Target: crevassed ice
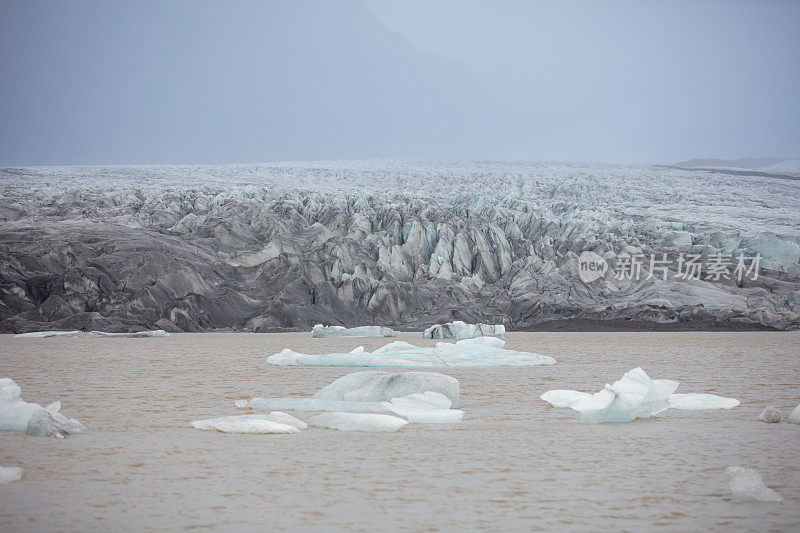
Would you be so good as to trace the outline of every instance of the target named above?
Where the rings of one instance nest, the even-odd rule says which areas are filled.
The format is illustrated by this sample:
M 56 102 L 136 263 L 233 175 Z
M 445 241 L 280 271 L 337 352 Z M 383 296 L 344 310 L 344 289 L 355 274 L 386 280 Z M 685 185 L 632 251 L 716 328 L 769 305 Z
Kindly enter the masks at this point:
M 732 501 L 737 502 L 753 501 L 774 502 L 782 501 L 782 497 L 765 485 L 760 475 L 755 469 L 738 466 L 731 466 L 726 469 L 726 474 L 730 476 L 729 483 Z
M 674 394 L 679 384 L 676 380 L 652 379 L 639 367 L 625 373 L 623 377 L 612 385 L 606 384 L 603 390 L 593 394 L 567 390 L 554 390 L 544 393 L 539 397 L 555 407 L 568 407 L 580 413 L 580 421 L 587 423 L 620 422 L 629 422 L 638 418 L 647 418 L 671 408 L 682 409 L 729 409 L 739 405 L 739 401 L 733 398 L 726 398 L 708 394 Z
M 505 341 L 492 337 L 479 337 L 451 343 L 440 342 L 434 347 L 419 347 L 403 341 L 394 341 L 372 352 L 366 352 L 362 346 L 348 353 L 312 354 L 304 354 L 285 349 L 279 353 L 268 357 L 267 361 L 271 364 L 286 366 L 290 365 L 309 366 L 401 366 L 446 367 L 502 366 L 542 366 L 555 364 L 556 360 L 551 357 L 534 353 L 504 349 Z
M 454 321 L 443 324 L 437 324 L 430 327 L 425 330 L 422 335 L 423 338 L 438 339 L 445 339 L 454 338 L 462 340 L 480 337 L 496 337 L 502 339 L 504 338 L 505 329 L 504 325 L 494 325 L 481 323 L 473 324 L 468 324 L 462 321 Z
M 390 328 L 381 326 L 362 326 L 350 328 L 346 328 L 341 326 L 326 326 L 318 324 L 312 327 L 312 337 L 316 338 L 333 337 L 396 337 L 399 333 Z
M 296 433 L 308 426 L 305 422 L 285 413 L 273 412 L 269 414 L 258 414 L 218 417 L 210 419 L 198 420 L 191 422 L 192 427 L 202 430 L 217 431 L 227 433 L 262 434 L 279 433 L 277 434 Z
M 310 425 L 314 426 L 347 431 L 382 432 L 392 432 L 396 431 L 403 426 L 409 423 L 408 421 L 395 416 L 380 414 L 373 414 L 336 412 L 317 414 L 308 419 Z

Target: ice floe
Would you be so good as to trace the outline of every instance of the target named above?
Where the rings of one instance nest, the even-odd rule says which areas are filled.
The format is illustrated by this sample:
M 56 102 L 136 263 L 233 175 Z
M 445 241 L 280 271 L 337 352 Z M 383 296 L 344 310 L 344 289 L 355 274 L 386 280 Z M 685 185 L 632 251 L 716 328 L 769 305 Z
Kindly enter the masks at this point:
M 398 398 L 394 398 L 389 402 L 381 402 L 385 408 L 405 418 L 410 422 L 421 423 L 456 423 L 461 421 L 464 413 L 460 410 L 451 409 L 452 401 L 447 397 L 439 393 L 428 391 L 422 394 L 417 393 Z
M 80 337 L 93 338 L 135 338 L 158 337 L 167 337 L 171 335 L 167 332 L 159 329 L 160 330 L 153 330 L 134 332 L 114 333 L 98 331 L 91 331 L 87 332 L 78 330 L 70 331 L 45 331 L 16 334 L 14 338 L 44 338 L 57 337 L 76 338 Z
M 782 497 L 765 485 L 760 475 L 755 469 L 738 466 L 731 466 L 726 469 L 726 474 L 730 475 L 729 484 L 732 501 L 737 502 L 755 501 L 772 502 L 777 502 L 782 501 Z
M 460 386 L 457 379 L 443 374 L 428 372 L 407 372 L 395 373 L 383 371 L 365 371 L 347 374 L 318 391 L 312 398 L 254 398 L 235 402 L 237 407 L 267 410 L 277 409 L 301 411 L 339 411 L 362 412 L 380 412 L 388 410 L 380 403 L 413 394 L 430 392 L 440 394 L 457 406 L 460 395 Z
M 70 419 L 60 414 L 61 402 L 54 402 L 43 409 L 39 404 L 26 402 L 20 398 L 21 389 L 11 378 L 1 378 L 0 383 L 0 430 L 11 430 L 26 431 L 33 436 L 49 436 L 61 438 L 67 435 L 83 433 L 87 430 L 81 423 L 74 419 Z
M 23 473 L 23 469 L 19 467 L 6 467 L 0 466 L 0 485 L 7 484 L 21 479 Z
M 403 341 L 394 341 L 372 352 L 366 352 L 363 347 L 359 347 L 348 353 L 312 354 L 304 354 L 285 349 L 279 353 L 268 357 L 267 361 L 272 364 L 283 366 L 295 365 L 302 366 L 336 366 L 459 367 L 492 366 L 542 366 L 556 364 L 556 359 L 535 353 L 504 349 L 505 341 L 492 337 L 479 337 L 474 339 L 461 340 L 455 343 L 438 342 L 435 347 L 419 347 Z
M 332 412 L 328 413 L 321 413 L 310 417 L 308 421 L 311 426 L 322 427 L 344 431 L 387 432 L 392 432 L 396 431 L 401 427 L 409 423 L 409 421 L 391 415 L 338 412 Z
M 317 324 L 312 329 L 312 337 L 316 338 L 335 337 L 396 337 L 399 333 L 390 328 L 381 326 L 362 326 L 350 328 L 346 328 L 341 326 L 325 326 L 321 324 Z
M 296 433 L 308 426 L 301 420 L 282 412 L 272 412 L 268 414 L 257 414 L 229 416 L 194 421 L 190 424 L 196 429 L 229 433 L 256 434 L 275 434 Z
M 504 325 L 495 325 L 479 323 L 475 324 L 468 324 L 462 321 L 454 321 L 449 323 L 433 325 L 425 330 L 422 334 L 423 338 L 436 339 L 449 339 L 453 338 L 461 340 L 482 337 L 494 337 L 502 339 L 504 338 L 505 329 Z
M 769 423 L 780 423 L 782 419 L 782 413 L 778 409 L 773 406 L 769 405 L 761 412 L 758 418 L 761 421 Z
M 629 422 L 639 418 L 647 418 L 671 408 L 680 409 L 729 409 L 739 405 L 739 401 L 733 398 L 726 398 L 708 394 L 673 394 L 679 385 L 677 381 L 662 379 L 652 379 L 639 367 L 625 373 L 622 378 L 612 385 L 606 384 L 603 390 L 593 394 L 567 390 L 552 390 L 546 392 L 539 397 L 555 407 L 570 408 L 580 413 L 580 421 L 586 423 Z

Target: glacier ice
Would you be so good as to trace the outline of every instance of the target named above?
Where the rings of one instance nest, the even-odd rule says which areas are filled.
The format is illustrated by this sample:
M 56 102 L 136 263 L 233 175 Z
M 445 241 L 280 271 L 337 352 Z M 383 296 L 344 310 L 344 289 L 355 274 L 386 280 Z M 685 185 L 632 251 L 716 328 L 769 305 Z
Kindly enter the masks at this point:
M 338 326 L 325 326 L 321 324 L 317 324 L 312 329 L 312 337 L 316 338 L 335 337 L 396 337 L 398 333 L 390 328 L 381 326 L 361 326 L 349 328 Z
M 66 436 L 84 433 L 88 430 L 77 420 L 66 417 L 59 412 L 61 405 L 60 400 L 41 409 L 34 411 L 27 424 L 26 433 L 33 436 L 43 436 L 59 438 L 63 438 Z
M 449 339 L 453 338 L 461 340 L 482 337 L 496 337 L 504 340 L 505 329 L 504 325 L 494 325 L 481 323 L 473 324 L 468 324 L 462 321 L 454 321 L 443 324 L 437 324 L 429 327 L 422 334 L 423 338 L 436 339 Z
M 0 485 L 7 484 L 21 479 L 23 473 L 23 469 L 19 467 L 6 467 L 0 466 Z
M 410 422 L 423 423 L 456 423 L 462 421 L 463 411 L 451 408 L 452 402 L 448 397 L 436 392 L 427 391 L 423 393 L 417 393 L 393 399 L 389 402 L 381 402 L 386 409 L 405 418 Z
M 569 390 L 552 390 L 546 392 L 539 397 L 554 407 L 571 408 L 580 413 L 580 423 L 630 422 L 638 418 L 647 418 L 671 408 L 688 410 L 703 409 L 730 409 L 741 403 L 736 399 L 707 394 L 678 394 L 674 392 L 680 384 L 676 381 L 664 379 L 652 379 L 639 367 L 625 373 L 622 378 L 611 385 L 607 384 L 601 391 L 593 394 Z
M 780 423 L 782 419 L 782 414 L 775 406 L 769 405 L 761 412 L 758 418 L 761 421 L 769 423 Z
M 741 404 L 739 400 L 734 398 L 727 398 L 711 394 L 697 393 L 688 393 L 684 394 L 678 393 L 673 393 L 669 399 L 669 407 L 672 409 L 697 410 L 708 409 L 731 409 Z
M 770 502 L 779 502 L 783 500 L 776 492 L 765 485 L 760 475 L 755 469 L 738 466 L 730 466 L 726 468 L 726 474 L 730 476 L 729 485 L 732 497 L 730 498 L 735 502 L 757 501 Z
M 61 405 L 60 401 L 54 402 L 43 409 L 39 404 L 26 402 L 20 398 L 21 389 L 11 378 L 1 378 L 0 383 L 0 430 L 11 430 L 26 431 L 29 435 L 40 436 L 50 436 L 58 438 L 62 438 L 67 435 L 83 433 L 87 430 L 78 420 L 66 418 L 59 412 Z
M 348 431 L 381 432 L 395 432 L 401 427 L 409 423 L 408 421 L 394 416 L 381 414 L 373 414 L 338 412 L 332 412 L 328 413 L 321 413 L 313 416 L 308 419 L 309 424 L 313 426 Z
M 289 397 L 267 398 L 260 398 L 256 397 L 249 400 L 237 400 L 235 405 L 240 408 L 250 408 L 258 410 L 282 410 L 305 411 L 334 411 L 357 412 L 383 412 L 386 410 L 380 402 L 329 400 L 314 398 L 295 398 Z
M 216 418 L 192 421 L 191 425 L 196 429 L 229 433 L 255 434 L 296 433 L 308 426 L 305 422 L 285 413 L 279 412 L 272 412 L 268 414 L 256 414 L 220 417 Z
M 473 339 L 460 340 L 455 343 L 440 342 L 434 347 L 419 347 L 403 341 L 394 341 L 371 352 L 366 352 L 363 347 L 359 347 L 348 353 L 312 354 L 304 354 L 285 349 L 279 353 L 268 357 L 267 361 L 272 364 L 284 366 L 292 365 L 309 366 L 339 366 L 450 367 L 497 366 L 543 366 L 556 364 L 556 360 L 552 357 L 533 353 L 504 349 L 505 341 L 492 337 L 480 337 Z
M 78 330 L 68 331 L 42 331 L 16 334 L 14 338 L 45 338 L 56 337 L 75 338 L 79 337 L 94 338 L 136 338 L 159 337 L 167 337 L 171 335 L 167 332 L 159 329 L 160 330 L 150 330 L 144 331 L 115 333 L 99 331 L 91 331 L 87 332 Z
M 791 413 L 787 416 L 786 421 L 787 423 L 800 424 L 800 405 L 799 405 L 793 409 Z

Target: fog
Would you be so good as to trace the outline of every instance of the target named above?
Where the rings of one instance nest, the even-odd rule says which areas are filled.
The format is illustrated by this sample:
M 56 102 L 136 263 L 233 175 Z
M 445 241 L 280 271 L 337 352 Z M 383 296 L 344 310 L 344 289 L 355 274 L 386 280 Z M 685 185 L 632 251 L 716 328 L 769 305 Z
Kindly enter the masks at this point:
M 285 1 L 73 1 L 5 0 L 0 6 L 0 165 L 75 164 L 221 163 L 327 159 L 393 158 L 669 162 L 695 157 L 800 156 L 800 2 L 486 2 L 455 0 Z

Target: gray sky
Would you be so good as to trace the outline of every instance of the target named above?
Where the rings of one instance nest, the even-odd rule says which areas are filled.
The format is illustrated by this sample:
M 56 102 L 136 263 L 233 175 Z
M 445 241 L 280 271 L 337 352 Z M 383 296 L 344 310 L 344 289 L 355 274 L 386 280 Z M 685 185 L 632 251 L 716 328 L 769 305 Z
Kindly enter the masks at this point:
M 693 157 L 800 156 L 800 2 L 677 1 L 663 2 L 554 2 L 450 0 L 281 1 L 111 0 L 3 0 L 0 6 L 0 165 L 49 164 L 178 163 L 252 162 L 306 159 L 410 158 L 670 162 Z

